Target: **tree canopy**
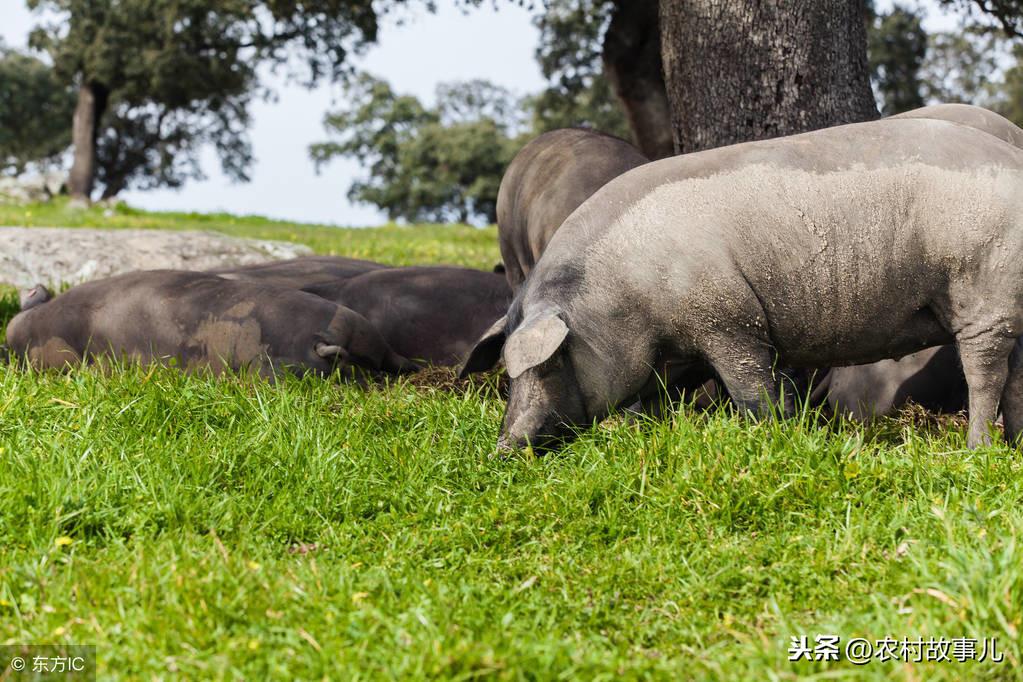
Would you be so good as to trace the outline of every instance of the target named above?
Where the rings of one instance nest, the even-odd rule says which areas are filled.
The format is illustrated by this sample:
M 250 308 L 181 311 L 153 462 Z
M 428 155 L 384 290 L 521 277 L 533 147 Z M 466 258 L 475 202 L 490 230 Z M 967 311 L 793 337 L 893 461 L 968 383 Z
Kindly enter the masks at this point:
M 57 162 L 70 143 L 70 128 L 69 123 L 74 106 L 74 97 L 71 89 L 58 79 L 49 65 L 32 56 L 0 47 L 0 173 L 20 174 L 33 163 L 46 165 Z
M 973 3 L 945 3 L 959 6 L 972 18 L 959 30 L 938 32 L 928 35 L 923 28 L 920 10 L 896 6 L 889 12 L 875 17 L 869 34 L 872 76 L 884 115 L 891 115 L 930 103 L 957 102 L 981 105 L 1001 114 L 1023 126 L 1023 91 L 1020 87 L 1023 44 L 990 16 L 985 20 Z
M 612 4 L 606 0 L 559 0 L 549 3 L 536 17 L 535 22 L 540 31 L 540 40 L 535 53 L 537 61 L 549 86 L 533 97 L 534 130 L 537 134 L 555 129 L 576 126 L 590 127 L 629 139 L 632 135 L 620 103 L 616 98 L 604 73 L 602 62 L 602 41 L 610 19 Z
M 923 106 L 925 102 L 920 72 L 928 50 L 928 36 L 923 27 L 922 17 L 912 11 L 897 5 L 891 11 L 873 18 L 868 30 L 868 52 L 872 81 L 879 96 L 881 113 L 885 115 L 893 115 Z
M 397 94 L 386 82 L 364 74 L 349 88 L 349 100 L 357 104 L 326 116 L 325 124 L 333 139 L 312 146 L 310 152 L 318 167 L 338 156 L 358 159 L 367 175 L 353 183 L 348 193 L 350 200 L 376 205 L 387 213 L 388 217 L 412 222 L 495 221 L 497 191 L 504 169 L 517 149 L 516 134 L 522 124 L 516 98 L 506 90 L 483 81 L 439 85 L 437 95 L 438 106 L 428 108 L 414 96 Z
M 956 9 L 982 21 L 982 26 L 1001 30 L 1008 37 L 1023 38 L 1023 0 L 938 0 L 942 5 Z
M 197 150 L 206 142 L 214 145 L 228 174 L 242 180 L 251 159 L 245 134 L 249 120 L 248 105 L 260 86 L 256 69 L 262 64 L 288 69 L 290 76 L 309 86 L 324 78 L 338 79 L 350 72 L 347 57 L 377 38 L 378 16 L 371 0 L 224 0 L 213 5 L 207 0 L 27 0 L 31 8 L 48 10 L 57 19 L 33 31 L 30 45 L 50 55 L 57 78 L 80 89 L 74 134 L 75 166 L 72 170 L 72 192 L 85 197 L 91 193 L 94 178 L 105 184 L 105 194 L 131 186 L 179 185 L 185 178 L 198 176 Z M 403 4 L 405 0 L 391 0 L 391 5 Z

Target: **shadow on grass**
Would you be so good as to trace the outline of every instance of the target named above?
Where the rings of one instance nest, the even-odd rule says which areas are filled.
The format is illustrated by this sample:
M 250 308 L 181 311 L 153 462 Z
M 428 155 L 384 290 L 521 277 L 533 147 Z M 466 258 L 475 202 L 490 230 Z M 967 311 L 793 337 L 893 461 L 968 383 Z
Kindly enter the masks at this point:
M 949 447 L 965 448 L 965 435 L 968 424 L 968 416 L 965 411 L 952 414 L 940 414 L 931 412 L 916 404 L 908 404 L 894 415 L 876 418 L 868 422 L 857 421 L 843 415 L 833 415 L 825 405 L 812 405 L 807 399 L 797 399 L 793 414 L 784 417 L 777 408 L 766 418 L 768 431 L 779 429 L 794 432 L 816 431 L 827 438 L 855 436 L 861 444 L 884 449 L 905 445 L 909 440 L 918 439 L 935 443 L 942 441 Z M 728 400 L 716 400 L 709 404 L 700 404 L 695 396 L 686 396 L 681 399 L 668 399 L 662 395 L 662 402 L 654 414 L 624 410 L 618 410 L 609 415 L 607 422 L 630 424 L 642 429 L 651 424 L 656 429 L 657 422 L 681 419 L 699 428 L 707 428 L 718 420 L 732 421 L 745 419 Z M 1001 434 L 1002 425 L 997 423 L 995 430 Z M 586 429 L 580 429 L 579 434 L 585 433 Z M 759 421 L 751 418 L 751 423 Z
M 6 338 L 6 327 L 10 320 L 19 312 L 20 308 L 17 291 L 13 288 L 0 286 L 0 343 L 4 342 Z

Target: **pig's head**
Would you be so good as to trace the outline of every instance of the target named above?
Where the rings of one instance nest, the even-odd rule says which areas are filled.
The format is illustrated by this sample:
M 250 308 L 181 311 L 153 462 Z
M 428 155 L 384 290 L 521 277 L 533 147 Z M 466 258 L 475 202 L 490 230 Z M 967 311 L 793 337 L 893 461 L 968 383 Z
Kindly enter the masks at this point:
M 545 303 L 523 310 L 514 304 L 507 316 L 495 323 L 481 338 L 462 367 L 461 376 L 491 368 L 502 357 L 511 381 L 510 393 L 498 446 L 499 450 L 513 450 L 527 445 L 539 449 L 547 449 L 571 434 L 574 428 L 586 425 L 607 415 L 609 408 L 625 397 L 630 389 L 616 380 L 630 375 L 622 370 L 613 354 L 599 351 L 585 334 L 574 333 L 567 315 L 556 305 Z
M 509 328 L 508 317 L 503 318 L 487 331 L 473 350 L 462 369 L 462 375 L 492 367 L 502 356 L 511 382 L 510 395 L 498 444 L 499 450 L 509 450 L 530 445 L 537 448 L 545 448 L 567 435 L 572 427 L 584 424 L 589 417 L 577 378 L 570 349 L 570 332 L 562 313 L 555 307 L 544 307 L 525 317 L 513 330 Z
M 47 302 L 52 299 L 52 294 L 48 288 L 42 284 L 37 284 L 30 289 L 22 291 L 20 295 L 20 305 L 21 311 L 26 311 Z

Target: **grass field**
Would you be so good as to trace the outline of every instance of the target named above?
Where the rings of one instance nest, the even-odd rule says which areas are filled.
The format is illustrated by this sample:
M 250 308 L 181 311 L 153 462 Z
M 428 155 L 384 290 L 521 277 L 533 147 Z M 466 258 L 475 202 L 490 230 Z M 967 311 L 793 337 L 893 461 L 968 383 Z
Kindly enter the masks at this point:
M 0 226 L 15 226 L 158 229 L 175 230 L 208 230 L 236 236 L 287 241 L 305 244 L 319 254 L 338 255 L 377 260 L 400 265 L 428 263 L 442 263 L 491 269 L 500 259 L 496 242 L 496 230 L 459 226 L 420 225 L 409 227 L 394 226 L 378 229 L 337 229 L 332 227 L 296 224 L 253 216 L 240 217 L 227 214 L 169 213 L 148 213 L 122 205 L 109 209 L 94 208 L 87 211 L 70 209 L 63 200 L 52 203 L 21 206 L 0 203 Z
M 819 423 L 810 415 L 752 425 L 723 411 L 702 415 L 684 407 L 662 422 L 610 418 L 557 455 L 490 459 L 503 406 L 493 377 L 445 390 L 413 377 L 369 390 L 310 379 L 267 384 L 241 377 L 212 378 L 136 368 L 116 372 L 28 373 L 0 366 L 0 641 L 95 643 L 102 679 L 418 679 L 1021 679 L 1023 611 L 1023 464 L 1004 445 L 965 453 L 962 422 L 908 415 L 870 427 Z M 436 227 L 339 230 L 257 220 L 130 212 L 70 214 L 60 207 L 0 208 L 0 223 L 104 225 L 208 229 L 306 242 L 317 250 L 397 262 L 457 262 L 488 268 L 497 258 L 494 231 Z M 1002 663 L 788 662 L 791 637 L 830 634 L 846 639 L 996 637 Z M 0 317 L 14 314 L 13 296 L 5 296 Z

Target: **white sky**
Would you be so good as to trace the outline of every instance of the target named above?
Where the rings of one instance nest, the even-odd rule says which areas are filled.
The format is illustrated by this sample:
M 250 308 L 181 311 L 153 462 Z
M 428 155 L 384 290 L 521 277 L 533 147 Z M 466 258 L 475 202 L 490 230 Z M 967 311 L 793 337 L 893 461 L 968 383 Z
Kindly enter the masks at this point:
M 312 91 L 282 84 L 281 79 L 267 79 L 279 96 L 275 101 L 253 103 L 251 136 L 255 157 L 250 183 L 235 184 L 222 175 L 214 152 L 203 154 L 203 169 L 209 179 L 186 184 L 180 191 L 164 190 L 124 193 L 123 198 L 133 205 L 152 210 L 205 211 L 226 211 L 238 214 L 258 214 L 285 219 L 343 225 L 374 225 L 386 222 L 384 215 L 371 206 L 351 204 L 345 195 L 352 180 L 360 175 L 356 161 L 336 160 L 317 176 L 306 151 L 309 144 L 327 139 L 322 126 L 323 114 L 336 106 L 341 91 L 326 85 Z M 499 12 L 488 3 L 466 14 L 455 7 L 453 0 L 438 0 L 438 13 L 404 12 L 385 20 L 377 43 L 356 65 L 391 82 L 398 92 L 410 92 L 431 103 L 437 82 L 484 78 L 522 94 L 539 90 L 544 82 L 532 54 L 539 39 L 528 12 L 510 2 L 502 2 Z M 26 9 L 24 0 L 0 0 L 0 35 L 9 47 L 23 47 L 36 18 Z M 904 3 L 928 7 L 928 30 L 950 30 L 955 22 L 934 9 L 935 0 Z M 877 0 L 877 9 L 888 10 L 892 0 Z

